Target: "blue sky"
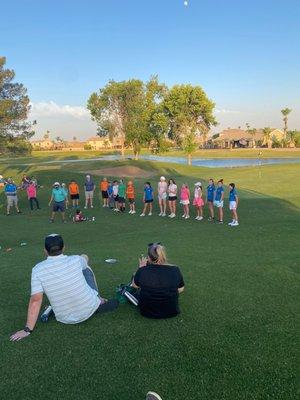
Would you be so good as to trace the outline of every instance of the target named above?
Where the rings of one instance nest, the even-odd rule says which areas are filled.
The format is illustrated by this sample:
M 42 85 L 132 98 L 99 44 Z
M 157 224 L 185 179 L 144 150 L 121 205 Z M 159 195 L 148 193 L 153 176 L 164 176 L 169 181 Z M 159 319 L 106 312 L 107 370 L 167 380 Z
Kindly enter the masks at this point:
M 48 128 L 56 136 L 87 138 L 96 131 L 85 108 L 87 99 L 91 93 L 104 85 L 109 79 L 122 80 L 134 77 L 147 80 L 152 74 L 158 74 L 161 81 L 168 84 L 185 83 L 199 84 L 216 103 L 216 116 L 219 122 L 218 130 L 228 127 L 242 126 L 247 122 L 256 127 L 271 126 L 282 127 L 280 109 L 288 107 L 293 109 L 290 119 L 290 128 L 300 128 L 300 31 L 299 26 L 300 0 L 189 0 L 189 6 L 185 7 L 182 0 L 89 0 L 82 1 L 12 0 L 1 6 L 0 45 L 1 55 L 7 56 L 7 66 L 16 70 L 18 81 L 24 83 L 28 90 L 33 106 L 32 117 L 37 118 L 39 135 Z

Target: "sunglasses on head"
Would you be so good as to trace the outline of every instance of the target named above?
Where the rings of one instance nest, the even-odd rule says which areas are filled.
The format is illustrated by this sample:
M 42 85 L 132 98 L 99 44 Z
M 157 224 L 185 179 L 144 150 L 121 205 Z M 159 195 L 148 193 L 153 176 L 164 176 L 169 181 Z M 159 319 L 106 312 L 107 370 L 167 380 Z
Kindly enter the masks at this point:
M 153 246 L 163 245 L 162 244 L 161 242 L 156 242 L 154 243 L 149 243 L 148 246 L 149 248 Z

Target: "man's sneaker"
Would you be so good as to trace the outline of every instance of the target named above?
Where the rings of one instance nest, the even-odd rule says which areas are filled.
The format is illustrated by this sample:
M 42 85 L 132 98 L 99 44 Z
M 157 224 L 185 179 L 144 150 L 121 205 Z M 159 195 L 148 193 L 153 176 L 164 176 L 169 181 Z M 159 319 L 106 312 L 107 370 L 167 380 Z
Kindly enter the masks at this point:
M 201 216 L 200 215 L 198 219 L 199 221 L 203 220 L 203 217 Z
M 91 204 L 91 208 L 94 208 L 93 204 L 92 206 Z
M 65 220 L 62 221 L 64 224 L 68 222 Z
M 131 210 L 127 213 L 131 214 L 132 212 L 132 210 Z
M 173 216 L 173 213 L 172 213 L 167 216 L 170 218 L 174 217 Z
M 236 221 L 232 223 L 231 226 L 239 226 L 239 222 L 237 221 Z
M 223 224 L 223 221 L 218 220 L 217 223 L 219 224 Z
M 162 400 L 162 399 L 157 393 L 150 391 L 149 391 L 146 396 L 146 400 Z
M 166 215 L 166 213 L 162 213 L 162 217 L 165 217 Z
M 153 213 L 149 212 L 148 216 L 152 216 L 152 214 Z
M 131 213 L 132 214 L 136 214 L 136 211 L 133 210 Z
M 87 206 L 84 206 L 84 209 L 87 209 Z
M 209 216 L 208 221 L 213 222 L 214 221 L 214 217 L 210 217 Z
M 158 215 L 158 216 L 162 216 L 163 214 L 161 211 Z
M 199 216 L 197 216 L 196 215 L 195 220 L 199 220 Z
M 185 218 L 187 216 L 184 214 L 183 213 L 182 218 Z
M 171 218 L 175 218 L 177 216 L 173 213 L 171 217 Z
M 228 224 L 230 227 L 235 221 L 234 220 L 230 222 Z
M 107 206 L 103 204 L 103 206 L 101 207 L 105 208 Z
M 186 217 L 185 215 L 185 219 L 189 219 L 190 217 L 188 214 Z
M 144 217 L 145 215 L 143 212 L 141 215 L 140 213 L 140 217 Z

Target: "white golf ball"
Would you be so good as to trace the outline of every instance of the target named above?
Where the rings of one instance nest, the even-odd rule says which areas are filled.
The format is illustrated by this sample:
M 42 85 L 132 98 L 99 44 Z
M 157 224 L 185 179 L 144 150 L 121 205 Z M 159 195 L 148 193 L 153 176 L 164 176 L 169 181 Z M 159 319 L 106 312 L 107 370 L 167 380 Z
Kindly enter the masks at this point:
M 184 1 L 184 5 L 187 6 L 188 6 L 188 1 Z

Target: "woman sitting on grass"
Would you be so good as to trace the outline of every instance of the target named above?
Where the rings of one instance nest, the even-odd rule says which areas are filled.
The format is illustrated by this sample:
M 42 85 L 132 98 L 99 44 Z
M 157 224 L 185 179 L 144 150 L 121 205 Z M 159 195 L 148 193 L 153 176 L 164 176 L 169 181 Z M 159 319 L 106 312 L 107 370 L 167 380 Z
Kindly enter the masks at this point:
M 143 316 L 151 318 L 168 318 L 176 316 L 180 313 L 178 299 L 179 295 L 184 289 L 184 281 L 179 267 L 168 264 L 165 249 L 160 243 L 152 243 L 148 245 L 148 257 L 142 257 L 139 261 L 139 268 L 133 278 L 132 285 L 135 289 L 140 289 L 138 298 L 140 311 Z

